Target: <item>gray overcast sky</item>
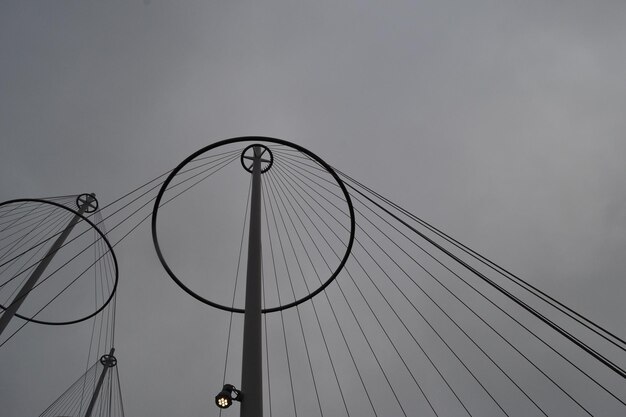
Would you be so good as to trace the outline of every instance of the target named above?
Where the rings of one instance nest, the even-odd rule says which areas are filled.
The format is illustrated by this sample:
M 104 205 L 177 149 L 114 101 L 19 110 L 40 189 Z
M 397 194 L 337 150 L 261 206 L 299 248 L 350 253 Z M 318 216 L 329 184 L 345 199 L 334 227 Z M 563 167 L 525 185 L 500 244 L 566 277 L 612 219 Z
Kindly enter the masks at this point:
M 0 199 L 97 192 L 102 205 L 169 169 L 197 149 L 216 140 L 243 135 L 266 135 L 294 141 L 478 250 L 622 336 L 626 335 L 626 256 L 626 139 L 626 81 L 626 4 L 622 1 L 553 1 L 549 2 L 471 1 L 341 1 L 291 2 L 275 1 L 3 1 L 0 5 Z M 217 314 L 193 302 L 168 281 L 154 254 L 146 226 L 122 247 L 118 340 L 122 382 L 129 416 L 158 415 L 201 415 L 212 403 L 211 387 L 197 386 L 191 401 L 161 386 L 158 360 L 176 353 L 192 356 L 175 381 L 178 385 L 209 354 L 206 345 L 186 351 L 173 341 L 187 337 L 182 328 L 163 330 L 164 325 L 187 320 L 190 326 L 201 326 Z M 0 351 L 0 403 L 6 416 L 37 415 L 83 371 L 88 329 L 29 327 Z M 157 309 L 147 304 L 154 300 L 168 300 Z M 207 343 L 210 324 L 197 343 Z

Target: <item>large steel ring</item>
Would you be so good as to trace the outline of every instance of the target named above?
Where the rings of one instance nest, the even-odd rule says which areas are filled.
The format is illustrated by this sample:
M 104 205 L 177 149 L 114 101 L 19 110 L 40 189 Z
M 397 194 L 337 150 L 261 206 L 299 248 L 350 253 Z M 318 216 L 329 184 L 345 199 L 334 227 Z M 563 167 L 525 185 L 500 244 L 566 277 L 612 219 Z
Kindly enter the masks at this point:
M 15 199 L 0 203 L 0 207 L 6 205 L 14 203 L 39 202 L 40 203 L 52 205 L 68 211 L 80 217 L 84 221 L 88 223 L 100 236 L 105 242 L 112 257 L 115 269 L 115 281 L 108 299 L 97 310 L 90 314 L 81 318 L 74 320 L 54 322 L 50 321 L 39 320 L 32 317 L 27 317 L 15 312 L 15 316 L 30 322 L 47 325 L 67 325 L 81 322 L 93 317 L 102 311 L 111 301 L 116 291 L 118 283 L 119 277 L 118 262 L 114 250 L 107 237 L 95 224 L 86 217 L 75 210 L 55 202 L 42 199 Z M 6 310 L 6 307 L 0 305 L 0 309 Z
M 285 140 L 275 138 L 259 136 L 244 136 L 218 141 L 195 152 L 182 161 L 169 175 L 161 187 L 154 204 L 152 215 L 152 236 L 157 256 L 168 274 L 183 290 L 196 299 L 206 304 L 221 310 L 237 313 L 244 313 L 244 309 L 226 306 L 207 299 L 194 292 L 182 282 L 168 265 L 160 248 L 157 231 L 158 210 L 163 196 L 173 178 L 182 170 L 185 165 L 200 155 L 219 147 L 235 143 L 252 141 L 267 142 L 291 147 L 303 153 L 321 165 L 334 178 L 341 190 L 347 203 L 350 217 L 350 234 L 345 253 L 336 269 L 328 279 L 319 287 L 305 296 L 292 302 L 274 307 L 262 309 L 262 313 L 278 312 L 296 306 L 311 299 L 325 289 L 328 285 L 334 281 L 343 268 L 349 257 L 354 241 L 356 224 L 353 205 L 349 194 L 343 182 L 330 165 L 310 151 L 303 147 Z

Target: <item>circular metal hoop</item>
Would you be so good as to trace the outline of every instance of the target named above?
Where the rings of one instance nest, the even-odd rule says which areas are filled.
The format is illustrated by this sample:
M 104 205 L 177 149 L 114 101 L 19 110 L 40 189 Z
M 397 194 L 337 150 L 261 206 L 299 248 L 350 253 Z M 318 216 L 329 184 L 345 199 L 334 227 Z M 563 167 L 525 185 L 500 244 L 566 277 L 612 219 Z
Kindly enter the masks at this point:
M 244 309 L 225 306 L 204 298 L 187 287 L 176 275 L 168 265 L 161 250 L 158 239 L 157 226 L 158 210 L 163 196 L 172 180 L 183 168 L 187 164 L 198 156 L 221 146 L 242 142 L 254 141 L 271 143 L 290 147 L 303 153 L 325 168 L 330 175 L 334 178 L 341 190 L 347 203 L 350 217 L 350 234 L 346 250 L 338 266 L 331 276 L 319 287 L 314 291 L 305 296 L 290 303 L 262 310 L 263 314 L 280 311 L 296 306 L 311 299 L 325 289 L 329 284 L 335 280 L 349 258 L 354 241 L 355 229 L 355 217 L 353 205 L 349 194 L 343 182 L 330 165 L 309 150 L 293 143 L 281 139 L 258 136 L 244 136 L 218 141 L 195 152 L 182 161 L 169 175 L 162 185 L 157 196 L 153 207 L 151 228 L 153 241 L 157 255 L 167 273 L 183 290 L 196 299 L 206 304 L 221 310 L 237 313 L 244 313 Z
M 97 310 L 90 314 L 81 318 L 75 320 L 56 322 L 46 321 L 28 317 L 15 313 L 15 316 L 27 321 L 40 324 L 49 325 L 67 325 L 81 322 L 93 317 L 102 311 L 111 301 L 116 291 L 119 278 L 118 264 L 116 256 L 112 246 L 104 233 L 90 220 L 75 210 L 67 207 L 55 202 L 41 199 L 15 199 L 0 203 L 0 207 L 8 204 L 34 202 L 53 205 L 70 212 L 75 215 L 79 216 L 82 220 L 89 224 L 100 236 L 104 240 L 113 259 L 115 270 L 115 279 L 112 290 L 107 300 Z M 6 306 L 0 305 L 0 309 L 6 310 Z
M 269 160 L 262 159 L 261 161 L 267 165 L 260 170 L 262 174 L 268 171 L 272 167 L 273 163 L 273 154 L 269 148 L 264 145 L 257 144 L 253 144 L 248 146 L 242 151 L 240 159 L 241 163 L 243 167 L 247 172 L 252 173 L 252 165 L 246 165 L 244 159 L 249 159 L 250 161 L 253 157 L 246 156 L 246 152 L 251 149 L 252 149 L 256 146 L 262 147 L 262 151 L 259 157 L 262 157 L 265 152 L 269 153 Z
M 99 205 L 98 200 L 96 199 L 94 194 L 89 194 L 85 193 L 80 195 L 76 197 L 76 206 L 80 209 L 83 205 L 87 204 L 87 208 L 83 211 L 86 213 L 93 213 L 98 209 Z

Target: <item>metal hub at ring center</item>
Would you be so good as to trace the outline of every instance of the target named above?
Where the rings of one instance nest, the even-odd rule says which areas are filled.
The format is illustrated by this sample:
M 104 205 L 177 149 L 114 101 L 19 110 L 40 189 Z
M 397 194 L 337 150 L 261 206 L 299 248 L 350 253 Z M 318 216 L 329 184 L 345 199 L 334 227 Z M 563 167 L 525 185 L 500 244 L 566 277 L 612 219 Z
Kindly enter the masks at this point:
M 261 162 L 261 172 L 262 174 L 268 171 L 272 167 L 274 159 L 273 154 L 270 149 L 266 146 L 262 144 L 253 144 L 248 146 L 242 151 L 240 159 L 241 163 L 243 167 L 247 172 L 252 173 L 253 171 L 253 163 L 256 158 L 260 158 Z M 256 149 L 260 150 L 259 154 L 255 155 Z

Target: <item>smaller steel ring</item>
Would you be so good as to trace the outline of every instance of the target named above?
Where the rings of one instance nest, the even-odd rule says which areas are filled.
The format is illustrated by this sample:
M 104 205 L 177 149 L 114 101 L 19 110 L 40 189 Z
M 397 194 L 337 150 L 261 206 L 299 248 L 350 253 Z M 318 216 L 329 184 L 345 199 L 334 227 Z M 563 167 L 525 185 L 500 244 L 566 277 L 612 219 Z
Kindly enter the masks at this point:
M 41 199 L 15 199 L 0 203 L 0 206 L 16 203 L 35 202 L 52 205 L 68 211 L 80 217 L 82 221 L 87 222 L 100 236 L 104 241 L 112 257 L 115 271 L 115 280 L 109 298 L 104 302 L 102 306 L 92 313 L 79 319 L 59 322 L 54 322 L 46 321 L 24 316 L 15 312 L 15 316 L 21 319 L 35 323 L 47 325 L 67 325 L 81 322 L 93 317 L 102 311 L 111 301 L 117 289 L 119 278 L 119 272 L 117 259 L 111 243 L 105 234 L 89 219 L 75 210 L 53 201 Z M 0 304 L 0 310 L 5 311 L 6 307 Z

